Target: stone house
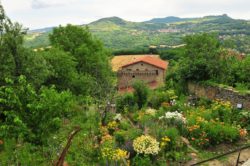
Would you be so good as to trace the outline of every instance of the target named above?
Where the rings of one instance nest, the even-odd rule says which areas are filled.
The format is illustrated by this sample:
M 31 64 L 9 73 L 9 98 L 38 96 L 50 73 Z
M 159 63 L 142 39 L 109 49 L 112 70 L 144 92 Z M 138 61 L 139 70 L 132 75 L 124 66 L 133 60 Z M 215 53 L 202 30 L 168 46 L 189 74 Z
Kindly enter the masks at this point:
M 139 80 L 140 80 L 146 83 L 149 87 L 153 89 L 158 87 L 164 84 L 165 77 L 167 68 L 168 66 L 168 62 L 161 60 L 158 55 L 153 55 L 149 56 L 146 55 L 138 57 L 134 56 L 135 57 L 131 60 L 126 62 L 119 66 L 117 70 L 117 74 L 118 80 L 117 84 L 119 91 L 128 91 L 132 89 L 131 87 L 134 81 Z M 131 58 L 131 56 L 127 56 L 127 58 Z M 124 59 L 123 62 L 125 61 Z

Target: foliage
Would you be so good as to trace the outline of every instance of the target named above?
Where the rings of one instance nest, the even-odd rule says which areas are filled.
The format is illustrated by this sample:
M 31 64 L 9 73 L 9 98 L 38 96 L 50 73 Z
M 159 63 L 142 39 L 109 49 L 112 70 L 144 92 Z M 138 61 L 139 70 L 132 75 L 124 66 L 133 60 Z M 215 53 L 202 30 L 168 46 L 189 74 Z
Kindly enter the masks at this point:
M 187 116 L 187 133 L 192 143 L 201 147 L 207 147 L 212 145 L 216 145 L 221 143 L 226 142 L 228 143 L 237 141 L 239 139 L 240 135 L 244 136 L 245 131 L 241 128 L 232 123 L 231 117 L 232 118 L 233 117 L 232 110 L 232 109 L 229 103 L 227 102 L 218 101 L 214 101 L 211 105 L 211 108 L 200 107 L 196 110 L 190 111 Z
M 70 92 L 63 92 L 59 93 L 53 88 L 42 88 L 38 94 L 31 85 L 27 83 L 25 77 L 21 76 L 18 81 L 17 85 L 13 86 L 13 81 L 9 80 L 6 85 L 0 88 L 0 99 L 1 107 L 0 105 L 1 128 L 1 137 L 14 138 L 18 138 L 26 140 L 38 144 L 45 143 L 49 135 L 56 131 L 60 127 L 61 123 L 63 117 L 66 117 L 73 104 L 73 100 Z
M 170 22 L 172 23 L 166 22 L 136 22 L 126 21 L 116 17 L 106 18 L 96 21 L 87 25 L 92 33 L 103 41 L 106 47 L 112 49 L 117 54 L 130 54 L 139 53 L 146 54 L 154 52 L 148 51 L 150 46 L 156 46 L 160 51 L 167 49 L 163 53 L 164 57 L 172 59 L 179 59 L 179 51 L 167 51 L 172 48 L 174 48 L 180 44 L 183 44 L 182 37 L 191 34 L 195 34 L 205 32 L 211 33 L 212 32 L 217 32 L 220 36 L 220 41 L 224 47 L 235 49 L 241 52 L 249 53 L 250 49 L 249 48 L 250 42 L 249 31 L 250 27 L 248 21 L 233 19 L 225 15 L 220 15 L 218 16 L 207 16 L 200 18 L 182 19 L 182 21 Z M 26 45 L 30 47 L 40 47 L 49 45 L 49 41 L 46 38 L 52 29 L 41 29 L 43 30 L 29 34 L 26 41 Z M 42 34 L 38 33 L 42 31 Z
M 219 77 L 220 69 L 221 64 L 220 63 L 221 46 L 215 35 L 204 34 L 200 34 L 200 35 L 189 36 L 184 39 L 186 43 L 186 51 L 185 53 L 186 57 L 184 62 L 183 67 L 181 70 L 183 79 L 188 80 L 198 81 L 207 80 L 213 78 L 217 78 Z
M 248 75 L 249 71 L 249 56 L 244 56 L 237 52 L 223 48 L 223 47 L 219 41 L 218 36 L 214 34 L 208 34 L 204 33 L 185 37 L 184 42 L 186 43 L 184 55 L 176 61 L 172 62 L 172 64 L 167 75 L 167 87 L 175 88 L 175 90 L 183 92 L 185 90 L 185 86 L 189 81 L 204 82 L 208 82 L 216 84 L 223 84 L 234 87 L 238 89 L 243 93 L 247 92 L 249 85 Z
M 236 114 L 235 119 L 235 121 L 240 122 L 241 127 L 246 128 L 249 132 L 250 130 L 250 112 L 247 110 L 243 110 L 241 111 L 234 114 Z
M 135 102 L 136 102 L 139 108 L 140 109 L 147 104 L 148 94 L 149 94 L 148 90 L 149 91 L 147 86 L 142 82 L 138 81 L 137 81 L 133 84 L 134 94 Z
M 61 90 L 65 90 L 68 88 L 72 87 L 71 83 L 75 80 L 77 76 L 76 67 L 76 59 L 65 52 L 55 48 L 53 48 L 47 51 L 41 51 L 36 53 L 37 55 L 35 56 L 41 55 L 46 61 L 50 67 L 50 77 L 47 78 L 46 83 L 46 84 L 51 85 L 51 84 L 56 85 L 57 88 Z
M 1 4 L 0 9 L 0 59 L 1 63 L 0 70 L 0 86 L 3 83 L 5 78 L 9 78 L 14 79 L 14 77 L 21 75 L 23 67 L 22 68 L 23 62 L 23 58 L 24 60 L 26 56 L 24 47 L 22 46 L 23 42 L 23 37 L 25 33 L 25 32 L 20 24 L 16 23 L 12 23 L 12 21 L 6 16 L 3 8 Z
M 76 69 L 79 75 L 90 75 L 93 79 L 93 83 L 95 87 L 95 91 L 92 91 L 92 95 L 100 97 L 108 91 L 110 91 L 112 83 L 112 74 L 110 64 L 110 54 L 103 46 L 101 42 L 93 37 L 87 28 L 80 27 L 71 25 L 67 25 L 65 28 L 61 26 L 57 28 L 53 29 L 53 33 L 50 36 L 51 43 L 54 47 L 64 51 L 68 53 L 74 57 L 77 60 Z
M 159 108 L 164 102 L 167 103 L 168 103 L 173 100 L 177 98 L 177 97 L 174 91 L 172 90 L 163 91 L 161 90 L 158 90 L 151 92 L 149 96 L 148 103 L 148 105 L 156 109 L 160 109 Z
M 6 139 L 6 142 L 5 140 L 3 150 L 1 153 L 0 160 L 0 164 L 3 165 L 14 165 L 17 163 L 24 165 L 42 165 L 46 164 L 46 160 L 42 154 L 40 148 L 33 145 L 29 143 L 23 143 L 25 144 L 19 143 L 18 145 L 20 146 L 16 146 L 16 141 L 13 139 Z
M 133 159 L 133 161 L 132 166 L 142 166 L 140 165 L 147 166 L 151 166 L 152 164 L 149 156 L 144 156 L 136 155 Z
M 124 112 L 129 111 L 131 112 L 135 110 L 136 108 L 136 104 L 135 100 L 134 95 L 130 93 L 125 93 L 127 94 L 120 95 L 117 97 L 116 102 L 116 106 L 117 112 Z

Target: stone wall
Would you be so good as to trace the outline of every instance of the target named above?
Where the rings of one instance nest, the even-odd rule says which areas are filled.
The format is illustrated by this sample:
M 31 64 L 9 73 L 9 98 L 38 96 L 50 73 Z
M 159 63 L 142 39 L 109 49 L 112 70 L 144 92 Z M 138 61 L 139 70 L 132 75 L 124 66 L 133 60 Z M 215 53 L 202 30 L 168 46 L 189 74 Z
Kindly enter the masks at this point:
M 212 100 L 216 99 L 220 99 L 226 101 L 230 101 L 234 107 L 237 107 L 237 104 L 242 104 L 244 110 L 245 109 L 250 110 L 250 94 L 242 95 L 237 92 L 232 90 L 233 89 L 227 89 L 218 87 L 208 86 L 201 85 L 196 83 L 190 83 L 192 82 L 188 83 L 188 89 L 189 93 L 194 95 L 198 97 L 202 97 L 207 98 Z
M 141 63 L 132 64 L 123 68 L 117 72 L 118 80 L 118 87 L 119 89 L 129 87 L 132 85 L 135 80 L 140 80 L 146 83 L 146 84 L 156 82 L 158 86 L 164 84 L 165 76 L 165 71 L 149 64 L 143 62 L 139 62 Z

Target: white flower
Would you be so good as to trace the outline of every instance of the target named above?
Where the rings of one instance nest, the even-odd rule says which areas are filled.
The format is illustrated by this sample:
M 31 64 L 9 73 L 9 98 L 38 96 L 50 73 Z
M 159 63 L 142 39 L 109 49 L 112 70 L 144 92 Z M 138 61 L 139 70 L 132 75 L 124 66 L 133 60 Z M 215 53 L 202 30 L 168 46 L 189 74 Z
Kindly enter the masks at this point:
M 176 100 L 174 99 L 170 101 L 171 106 L 172 105 L 176 105 Z
M 178 121 L 180 121 L 184 123 L 186 123 L 186 118 L 180 113 L 176 111 L 174 112 L 167 112 L 166 111 L 165 116 L 159 117 L 159 119 L 174 119 Z
M 156 112 L 156 110 L 151 108 L 148 109 L 144 112 L 149 115 L 154 116 Z
M 164 116 L 160 116 L 159 119 L 160 120 L 164 119 L 166 117 Z
M 117 115 L 113 118 L 116 122 L 116 120 L 121 121 L 122 117 L 120 113 L 119 114 L 115 114 Z

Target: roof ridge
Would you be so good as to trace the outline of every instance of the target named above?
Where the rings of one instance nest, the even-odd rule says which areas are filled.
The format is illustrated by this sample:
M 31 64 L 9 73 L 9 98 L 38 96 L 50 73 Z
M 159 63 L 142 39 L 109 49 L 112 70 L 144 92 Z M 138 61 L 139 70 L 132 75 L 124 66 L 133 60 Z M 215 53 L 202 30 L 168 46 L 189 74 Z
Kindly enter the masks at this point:
M 143 62 L 150 64 L 159 68 L 161 68 L 165 70 L 167 68 L 168 62 L 165 61 L 159 58 L 153 57 L 147 56 L 149 57 L 143 57 L 139 58 L 134 61 L 129 63 L 122 66 L 120 67 L 125 67 L 130 65 L 138 63 L 142 61 Z

